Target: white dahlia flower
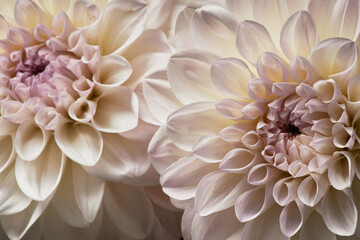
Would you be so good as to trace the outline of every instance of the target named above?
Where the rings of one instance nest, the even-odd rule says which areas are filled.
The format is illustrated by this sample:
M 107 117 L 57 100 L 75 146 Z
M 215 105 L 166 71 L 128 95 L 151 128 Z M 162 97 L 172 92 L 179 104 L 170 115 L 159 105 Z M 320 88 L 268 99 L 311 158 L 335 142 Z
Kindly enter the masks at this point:
M 153 165 L 161 175 L 160 182 L 165 193 L 169 195 L 175 205 L 185 209 L 182 221 L 182 228 L 185 239 L 207 239 L 276 240 L 288 239 L 311 240 L 349 239 L 343 236 L 350 236 L 354 239 L 360 239 L 360 227 L 358 217 L 360 205 L 360 89 L 358 36 L 360 31 L 359 0 L 343 0 L 280 1 L 274 0 L 226 0 L 226 6 L 206 5 L 200 8 L 187 8 L 179 14 L 176 26 L 175 45 L 180 51 L 171 57 L 167 72 L 146 80 L 143 86 L 144 97 L 154 117 L 162 124 L 149 145 Z
M 48 0 L 8 0 L 1 2 L 0 11 L 0 215 L 2 229 L 7 234 L 0 239 L 19 239 L 23 238 L 36 239 L 171 239 L 179 235 L 176 228 L 176 213 L 170 213 L 167 217 L 163 208 L 152 204 L 148 196 L 155 187 L 144 190 L 141 186 L 150 186 L 158 184 L 158 175 L 150 166 L 147 150 L 148 143 L 156 127 L 141 120 L 142 111 L 139 107 L 140 94 L 137 85 L 145 77 L 157 69 L 163 69 L 171 53 L 165 35 L 159 30 L 146 28 L 155 27 L 150 22 L 162 12 L 151 4 L 161 5 L 161 1 L 146 2 L 133 0 L 94 1 Z M 153 9 L 152 16 L 148 12 L 148 8 Z M 162 18 L 164 26 L 167 18 Z

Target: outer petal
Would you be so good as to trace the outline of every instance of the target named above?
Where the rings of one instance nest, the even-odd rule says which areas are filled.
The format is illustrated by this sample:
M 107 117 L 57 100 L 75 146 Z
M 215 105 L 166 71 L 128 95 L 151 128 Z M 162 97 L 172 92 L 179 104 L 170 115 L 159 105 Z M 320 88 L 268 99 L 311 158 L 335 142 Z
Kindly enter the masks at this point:
M 147 155 L 147 145 L 142 142 L 138 141 L 134 141 L 124 138 L 117 134 L 102 134 L 103 139 L 104 143 L 104 148 L 100 159 L 97 164 L 91 167 L 85 167 L 86 171 L 92 174 L 100 177 L 107 180 L 112 181 L 119 181 L 140 176 L 144 174 L 148 170 L 150 166 L 150 161 Z
M 194 146 L 193 151 L 194 155 L 196 156 L 200 159 L 206 162 L 212 163 L 216 162 L 220 162 L 224 157 L 226 153 L 232 149 L 232 146 L 217 135 L 209 134 L 210 135 L 205 135 L 201 137 L 200 138 L 196 143 Z
M 358 214 L 356 207 L 353 201 L 345 192 L 336 190 L 331 187 L 326 194 L 325 194 L 321 203 L 321 214 L 325 223 L 329 230 L 338 235 L 345 236 L 349 236 L 353 235 L 355 231 L 357 226 Z
M 130 88 L 124 87 L 118 87 L 106 92 L 98 98 L 96 112 L 93 118 L 93 123 L 96 127 L 98 129 L 104 132 L 124 132 L 132 129 L 136 127 L 138 123 L 138 113 L 139 109 L 138 104 L 138 100 L 136 96 Z
M 39 1 L 41 4 L 46 10 L 48 12 L 54 16 L 60 11 L 67 12 L 70 7 L 71 3 L 71 0 L 52 0 L 54 1 L 39 0 Z
M 54 191 L 58 185 L 61 179 L 65 166 L 66 157 L 61 151 L 56 144 L 54 139 L 51 138 L 42 153 L 38 158 L 33 161 L 25 161 L 20 158 L 17 158 L 15 166 L 15 170 L 16 178 L 18 184 L 21 190 L 30 198 L 38 201 L 42 201 L 48 198 Z
M 216 110 L 213 103 L 209 102 L 201 102 L 188 105 L 178 110 L 168 117 L 167 124 L 167 130 L 169 137 L 173 142 L 177 146 L 182 149 L 187 151 L 191 151 L 193 146 L 200 137 L 205 134 L 217 134 L 225 127 L 234 123 L 234 121 L 228 119 L 219 114 Z
M 300 231 L 300 236 L 299 240 L 336 240 L 336 236 L 328 229 L 320 215 L 315 211 L 313 211 L 309 217 L 308 217 L 301 230 Z
M 20 0 L 16 2 L 15 9 L 15 17 L 16 21 L 20 26 L 31 29 L 34 29 L 38 23 L 42 23 L 43 24 L 47 22 L 45 14 L 33 1 L 29 0 Z
M 99 132 L 89 125 L 85 124 L 76 124 L 76 125 L 71 122 L 66 122 L 56 128 L 54 133 L 56 142 L 60 148 L 63 152 L 65 154 L 74 161 L 82 165 L 89 166 L 95 165 L 98 161 L 101 155 L 103 148 L 103 140 Z
M 225 98 L 226 96 L 220 92 L 214 85 L 211 80 L 210 71 L 211 65 L 218 57 L 208 52 L 201 50 L 187 50 L 174 54 L 170 59 L 168 66 L 168 76 L 171 87 L 175 95 L 182 103 L 187 104 L 199 101 L 218 100 Z
M 15 152 L 13 136 L 9 135 L 5 135 L 0 137 L 0 144 L 1 148 L 0 157 L 0 173 L 4 171 L 14 160 L 16 156 L 16 152 Z
M 298 55 L 305 57 L 309 56 L 312 49 L 317 42 L 318 38 L 316 27 L 314 21 L 309 13 L 305 11 L 302 11 L 295 14 L 289 18 L 283 27 L 281 33 L 281 40 L 280 38 L 281 47 L 285 55 L 290 59 Z
M 138 239 L 144 238 L 150 234 L 154 223 L 154 212 L 151 203 L 141 188 L 122 184 L 123 183 L 108 183 L 106 187 L 104 199 L 105 208 L 110 217 L 118 228 L 131 237 Z

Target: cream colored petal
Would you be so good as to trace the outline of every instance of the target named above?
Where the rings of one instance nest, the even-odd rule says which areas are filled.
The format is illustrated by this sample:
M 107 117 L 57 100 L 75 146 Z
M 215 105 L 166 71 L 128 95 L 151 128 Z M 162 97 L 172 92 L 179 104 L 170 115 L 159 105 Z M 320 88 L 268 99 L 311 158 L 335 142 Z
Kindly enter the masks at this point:
M 345 127 L 344 124 L 340 123 L 335 123 L 332 129 L 332 136 L 334 136 L 334 145 L 339 148 L 345 148 L 352 149 L 354 145 L 356 138 L 356 133 L 352 127 Z
M 250 71 L 248 67 L 244 62 L 239 59 L 233 58 L 224 58 L 226 59 L 221 59 L 214 62 L 211 67 L 211 74 L 212 80 L 216 87 L 222 92 L 231 96 L 238 97 L 248 97 L 247 86 L 249 81 L 252 77 L 252 73 Z
M 343 97 L 341 91 L 334 80 L 332 79 L 328 79 L 330 80 L 321 80 L 314 83 L 313 88 L 318 98 L 325 103 L 329 103 L 333 101 L 335 101 L 342 102 L 344 98 Z
M 265 27 L 258 23 L 253 21 L 245 21 L 240 24 L 237 32 L 236 43 L 237 48 L 240 54 L 247 60 L 254 65 L 256 63 L 260 55 L 264 52 L 276 52 L 276 48 L 273 42 L 269 33 Z
M 338 235 L 345 236 L 349 236 L 353 235 L 355 231 L 357 226 L 358 214 L 356 207 L 351 197 L 346 194 L 345 192 L 336 190 L 331 187 L 324 196 L 321 205 L 321 213 L 324 221 L 329 230 Z
M 78 27 L 83 27 L 88 25 L 94 22 L 99 17 L 100 13 L 100 12 L 96 5 L 92 4 L 87 1 L 81 0 L 75 2 L 73 12 L 74 10 L 74 18 L 75 26 Z
M 154 223 L 154 212 L 151 203 L 142 189 L 138 187 L 135 187 L 123 184 L 119 182 L 120 183 L 108 183 L 105 188 L 104 203 L 105 208 L 110 217 L 113 221 L 116 227 L 131 237 L 136 239 L 140 239 L 144 238 L 150 234 Z
M 256 66 L 259 77 L 265 80 L 275 83 L 282 82 L 285 84 L 284 82 L 291 82 L 291 78 L 288 71 L 288 64 L 280 57 L 274 53 L 270 52 L 263 52 L 259 57 Z M 273 93 L 277 94 L 276 92 Z
M 107 134 L 103 133 L 102 136 L 104 142 L 104 146 L 100 160 L 93 166 L 89 167 L 85 167 L 85 170 L 91 174 L 110 181 L 123 181 L 129 178 L 133 178 L 138 177 L 142 175 L 149 169 L 150 165 L 150 161 L 147 154 L 147 145 L 140 141 L 135 141 L 124 138 L 117 134 Z
M 133 71 L 132 67 L 129 63 L 124 57 L 115 55 L 110 55 L 104 57 L 101 59 L 96 72 L 93 77 L 93 81 L 98 85 L 102 87 L 111 88 L 116 87 L 121 85 L 129 78 Z
M 242 230 L 245 224 L 239 223 L 234 215 L 233 209 L 231 208 L 224 211 L 207 216 L 203 217 L 197 214 L 195 215 L 192 223 L 192 227 L 191 231 L 192 239 L 207 240 L 227 239 L 233 234 L 238 232 Z M 216 229 L 216 231 L 213 230 Z
M 139 120 L 140 118 L 139 125 L 142 122 L 156 126 L 160 125 L 160 123 L 159 121 L 150 110 L 148 105 L 145 99 L 144 94 L 143 87 L 144 89 L 144 82 L 141 82 L 136 85 L 134 92 L 136 94 L 139 104 Z M 132 130 L 131 130 L 127 132 L 138 131 L 135 129 L 138 129 L 140 127 L 138 126 Z
M 254 152 L 245 148 L 234 148 L 226 154 L 222 160 L 222 161 L 219 166 L 220 169 L 227 172 L 240 173 L 246 173 L 255 165 L 262 162 L 262 159 L 260 154 L 256 152 Z
M 296 234 L 297 230 L 298 232 L 301 227 L 303 222 L 303 217 L 299 208 L 295 201 L 294 201 L 284 207 L 280 215 L 280 220 L 279 218 L 280 223 L 280 227 L 284 235 L 288 237 L 291 237 Z
M 167 80 L 159 79 L 151 79 L 149 78 L 144 81 L 143 86 L 143 91 L 146 102 L 151 112 L 154 116 L 158 120 L 163 123 L 166 122 L 167 117 L 173 112 L 182 106 L 180 102 L 175 96 L 171 90 L 170 86 Z
M 49 13 L 54 16 L 60 11 L 67 12 L 69 9 L 71 5 L 72 0 L 53 0 L 49 1 L 43 0 L 38 0 L 46 11 Z
M 235 17 L 237 18 L 239 22 L 246 20 L 253 20 L 252 1 L 253 0 L 245 0 L 241 1 L 233 0 L 226 0 L 226 8 L 233 12 L 234 12 Z
M 297 193 L 299 185 L 302 181 L 298 178 L 297 178 L 287 177 L 289 178 L 284 178 L 280 180 L 274 185 L 273 192 L 273 196 L 275 201 L 281 206 L 285 206 L 291 202 L 297 197 Z
M 226 153 L 232 149 L 232 146 L 218 136 L 217 135 L 209 134 L 210 135 L 205 135 L 200 138 L 196 143 L 193 148 L 193 152 L 195 156 L 204 161 L 210 163 L 219 162 L 222 160 Z
M 3 118 L 10 121 L 14 123 L 18 123 L 19 124 L 32 117 L 32 113 L 27 109 L 26 105 L 18 101 L 10 100 L 9 100 L 2 104 L 1 110 L 1 114 Z
M 105 184 L 104 180 L 98 178 L 90 175 L 86 172 L 77 164 L 72 164 L 72 172 L 73 188 L 75 196 L 75 199 L 80 211 L 86 222 L 91 223 L 94 221 L 97 215 L 103 199 Z
M 210 53 L 203 50 L 187 50 L 175 54 L 170 58 L 168 66 L 168 76 L 171 87 L 175 95 L 182 103 L 187 104 L 199 101 L 219 100 L 227 97 L 226 95 L 221 93 L 212 82 L 210 72 L 211 64 L 220 57 L 218 57 Z
M 334 25 L 332 23 L 331 18 L 334 7 L 337 1 L 335 0 L 311 0 L 308 7 L 309 11 L 313 18 L 316 24 L 319 35 L 320 40 L 323 40 L 327 38 L 332 37 L 332 29 Z
M 228 173 L 220 171 L 216 171 L 208 174 L 201 180 L 197 188 L 195 195 L 195 208 L 197 212 L 200 216 L 207 216 L 211 214 L 216 214 L 221 211 L 233 206 L 237 198 L 244 192 L 250 189 L 252 187 L 246 182 L 246 178 L 241 175 Z
M 314 21 L 309 13 L 305 11 L 300 11 L 291 16 L 286 22 L 282 28 L 280 42 L 282 50 L 289 60 L 293 58 L 298 55 L 305 57 L 309 56 L 311 51 L 314 46 L 318 41 L 317 30 Z
M 289 72 L 292 78 L 298 82 L 304 82 L 311 85 L 318 80 L 323 79 L 324 79 L 314 68 L 309 61 L 305 58 L 300 56 L 297 56 L 291 60 L 289 67 Z M 304 86 L 304 84 L 302 84 L 302 89 Z
M 171 197 L 180 200 L 186 200 L 192 198 L 195 194 L 196 188 L 202 178 L 208 173 L 213 171 L 217 168 L 217 164 L 206 163 L 198 159 L 195 156 L 191 155 L 182 158 L 173 164 L 168 167 L 163 173 L 160 178 L 160 182 L 163 188 L 163 191 Z
M 95 114 L 92 121 L 95 127 L 99 130 L 105 132 L 124 132 L 130 130 L 134 128 L 138 125 L 138 110 L 139 112 L 138 100 L 136 96 L 130 88 L 124 87 L 118 87 L 104 93 L 97 101 L 96 113 Z
M 309 176 L 302 181 L 298 189 L 298 196 L 301 201 L 305 204 L 311 207 L 315 206 L 322 198 L 326 192 L 329 186 L 329 184 L 326 176 L 314 174 L 310 176 Z
M 57 112 L 57 111 L 55 108 L 51 107 L 44 107 L 37 112 L 34 119 L 37 125 L 44 129 L 48 131 L 50 130 L 54 130 L 58 124 L 60 124 L 65 118 L 61 113 Z
M 44 201 L 39 202 L 33 201 L 27 208 L 20 212 L 12 215 L 2 216 L 0 218 L 2 226 L 7 235 L 11 239 L 21 239 L 35 222 L 42 214 L 48 205 L 52 197 L 51 195 L 49 198 Z
M 330 231 L 324 223 L 324 222 L 320 214 L 317 213 L 317 211 L 312 211 L 311 215 L 309 216 L 300 231 L 300 235 L 299 240 L 336 240 L 336 235 Z
M 19 188 L 16 181 L 14 168 L 12 168 L 2 172 L 0 175 L 0 183 L 1 181 L 0 190 L 0 211 L 1 215 L 11 215 L 22 211 L 30 205 L 31 199 L 26 196 Z
M 4 117 L 0 116 L 0 135 L 2 136 L 7 135 L 11 135 L 18 127 L 18 125 L 10 121 L 5 119 Z
M 143 30 L 145 22 L 145 16 L 147 8 L 145 4 L 139 1 L 123 0 L 113 1 L 106 5 L 99 23 L 99 44 L 103 55 L 107 55 L 113 53 L 114 51 L 118 51 L 122 50 L 130 44 L 140 35 Z
M 42 129 L 33 122 L 32 121 L 28 121 L 21 124 L 18 129 L 16 133 L 15 140 L 15 147 L 16 151 L 20 158 L 27 161 L 31 161 L 35 159 L 40 156 L 40 155 L 44 149 L 49 138 L 49 132 Z
M 249 95 L 249 96 L 257 102 L 255 102 L 244 107 L 243 112 L 245 116 L 250 117 L 252 118 L 250 119 L 256 119 L 262 112 L 259 111 L 259 107 L 257 105 L 261 102 L 266 102 L 274 98 L 274 94 L 272 93 L 272 89 L 273 83 L 270 81 L 265 79 L 259 78 L 254 78 L 249 81 L 248 89 Z
M 51 138 L 44 149 L 40 156 L 36 159 L 32 161 L 26 161 L 18 157 L 16 161 L 15 168 L 16 179 L 19 186 L 22 191 L 30 198 L 37 201 L 42 201 L 46 199 L 54 192 L 58 185 L 61 179 L 65 166 L 66 158 L 58 147 L 54 139 Z
M 177 147 L 186 151 L 191 151 L 193 147 L 196 142 L 202 135 L 207 134 L 217 134 L 222 129 L 228 125 L 231 125 L 234 121 L 227 119 L 217 112 L 215 108 L 213 103 L 209 102 L 200 102 L 198 103 L 190 104 L 176 111 L 168 117 L 167 124 L 167 131 L 169 137 Z
M 209 49 L 223 56 L 238 56 L 236 49 L 235 40 L 238 23 L 232 14 L 227 10 L 223 8 L 213 5 L 206 5 L 202 7 L 197 9 L 196 9 L 191 22 L 191 28 L 194 39 L 193 43 L 196 48 Z
M 318 72 L 322 75 L 327 78 L 333 78 L 344 94 L 346 92 L 348 84 L 351 78 L 356 74 L 358 67 L 358 50 L 355 43 L 347 39 L 339 38 L 331 38 L 321 42 L 314 47 L 311 53 L 310 57 L 310 61 Z
M 247 222 L 257 218 L 272 206 L 274 202 L 272 195 L 272 188 L 269 184 L 268 186 L 264 187 L 255 188 L 247 191 L 241 194 L 237 200 L 235 204 L 235 212 L 237 217 L 240 222 Z
M 181 150 L 174 145 L 167 135 L 166 126 L 162 125 L 154 135 L 149 144 L 148 149 L 148 153 L 150 156 L 151 162 L 154 168 L 161 174 L 168 167 L 179 159 L 183 157 L 189 153 Z
M 0 137 L 0 144 L 1 148 L 0 157 L 0 173 L 7 169 L 14 160 L 16 156 L 16 152 L 14 146 L 14 140 L 12 135 L 4 135 Z
M 84 98 L 78 98 L 76 101 L 71 104 L 68 110 L 68 113 L 70 117 L 74 120 L 78 122 L 83 122 L 85 123 L 91 121 L 95 113 L 96 109 L 96 103 L 92 101 L 88 100 Z
M 39 23 L 46 25 L 49 25 L 49 22 L 44 12 L 31 0 L 19 0 L 16 2 L 15 9 L 15 14 L 14 14 L 16 22 L 21 26 L 29 29 L 33 29 L 37 26 L 35 25 Z
M 77 124 L 71 122 L 67 122 L 63 124 L 58 126 L 55 130 L 54 136 L 57 144 L 64 154 L 74 161 L 82 165 L 89 166 L 95 165 L 98 161 L 101 155 L 103 148 L 103 140 L 99 132 L 90 125 L 81 123 Z

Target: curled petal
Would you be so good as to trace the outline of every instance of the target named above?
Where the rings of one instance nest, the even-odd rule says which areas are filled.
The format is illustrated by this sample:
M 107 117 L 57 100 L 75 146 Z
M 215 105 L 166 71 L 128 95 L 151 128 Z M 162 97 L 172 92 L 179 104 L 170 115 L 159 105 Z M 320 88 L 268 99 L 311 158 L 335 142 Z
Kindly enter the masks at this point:
M 74 15 L 75 26 L 80 27 L 86 26 L 93 22 L 97 19 L 100 14 L 100 12 L 96 5 L 90 3 L 86 1 L 76 1 L 74 5 Z
M 317 42 L 318 38 L 316 27 L 314 21 L 309 13 L 305 11 L 300 11 L 291 16 L 286 22 L 283 27 L 281 31 L 281 37 L 280 41 L 281 47 L 285 55 L 290 59 L 291 59 L 298 55 L 305 57 L 309 56 L 312 49 Z
M 30 121 L 21 124 L 18 129 L 16 133 L 15 140 L 15 147 L 16 151 L 20 158 L 27 161 L 31 161 L 35 159 L 40 156 L 40 155 L 44 149 L 49 138 L 49 132 L 46 131 L 37 126 L 34 122 Z
M 301 180 L 297 178 L 288 177 L 290 178 L 285 178 L 278 181 L 274 186 L 273 191 L 273 195 L 274 199 L 279 205 L 284 206 L 285 206 L 291 202 L 297 197 L 297 193 L 299 185 L 301 182 Z
M 200 159 L 206 162 L 220 162 L 223 158 L 227 152 L 231 150 L 231 145 L 218 136 L 216 135 L 204 135 L 197 141 L 193 148 L 193 152 L 195 156 L 196 156 Z
M 50 107 L 46 107 L 41 109 L 36 113 L 35 118 L 35 123 L 46 130 L 54 130 L 58 124 L 60 124 L 65 118 L 62 114 L 58 113 L 55 108 Z
M 47 21 L 45 13 L 32 1 L 30 0 L 20 0 L 16 2 L 15 9 L 15 19 L 17 23 L 21 26 L 26 27 L 24 28 L 34 29 L 38 23 L 46 23 Z
M 318 98 L 320 99 L 325 103 L 329 103 L 333 101 L 341 102 L 343 101 L 343 97 L 341 91 L 333 79 L 329 79 L 331 80 L 321 80 L 316 82 L 313 86 L 313 87 Z
M 248 177 L 248 182 L 253 185 L 262 185 L 268 183 L 277 178 L 281 175 L 281 171 L 280 171 L 276 168 L 266 163 L 262 164 L 259 164 L 253 167 L 252 168 L 249 172 Z
M 74 81 L 72 87 L 73 85 L 74 91 L 75 89 L 80 96 L 81 97 L 86 98 L 91 95 L 92 92 L 95 85 L 96 84 L 92 81 L 88 79 L 83 76 L 78 79 L 79 80 Z
M 126 87 L 117 87 L 110 91 L 106 91 L 97 101 L 96 111 L 93 117 L 93 123 L 97 129 L 106 132 L 124 132 L 130 130 L 134 128 L 138 125 L 138 114 L 139 109 L 137 97 L 131 89 Z
M 298 82 L 304 82 L 312 85 L 312 84 L 318 80 L 323 79 L 323 78 L 314 68 L 309 61 L 305 58 L 300 56 L 295 56 L 291 61 L 289 67 L 289 72 L 292 78 Z
M 80 98 L 75 101 L 75 102 L 71 104 L 68 110 L 69 116 L 73 119 L 78 122 L 86 122 L 90 121 L 93 117 L 96 111 L 96 103 L 92 101 L 88 100 L 84 98 Z
M 260 55 L 256 65 L 257 71 L 261 79 L 267 80 L 274 83 L 281 82 L 287 82 L 291 81 L 290 74 L 289 76 L 288 70 L 288 66 L 286 62 L 281 58 L 275 54 L 273 53 L 265 52 Z
M 258 78 L 255 78 L 251 79 L 248 85 L 248 88 L 249 96 L 256 101 L 263 102 L 271 100 L 274 96 L 272 92 L 272 82 L 269 81 L 264 79 Z
M 88 166 L 92 166 L 96 164 L 100 158 L 103 148 L 103 140 L 99 132 L 90 125 L 81 123 L 77 124 L 71 122 L 67 122 L 58 126 L 55 130 L 54 136 L 57 144 L 60 148 L 64 154 L 74 161 L 82 165 Z
M 345 236 L 349 236 L 353 235 L 355 231 L 357 226 L 358 214 L 356 207 L 351 197 L 348 196 L 344 191 L 340 191 L 330 188 L 324 196 L 321 205 L 321 212 L 324 221 L 329 230 L 338 235 Z
M 335 189 L 342 190 L 351 186 L 355 173 L 355 160 L 353 156 L 350 152 L 335 152 L 333 156 L 332 162 L 330 163 L 328 171 L 328 177 L 331 184 Z
M 346 127 L 341 123 L 335 123 L 332 129 L 332 136 L 334 136 L 334 145 L 339 148 L 345 148 L 352 149 L 354 145 L 356 138 L 356 134 L 353 128 L 351 127 Z
M 21 123 L 33 115 L 30 112 L 23 103 L 17 101 L 9 100 L 11 101 L 7 101 L 3 104 L 2 105 L 1 110 L 1 114 L 5 119 L 15 123 Z
M 238 173 L 244 173 L 248 172 L 250 168 L 251 168 L 262 161 L 261 155 L 257 153 L 244 148 L 235 148 L 228 152 L 224 157 L 219 166 L 220 169 L 224 171 Z
M 311 207 L 315 206 L 322 198 L 327 190 L 329 185 L 327 178 L 322 175 L 312 174 L 304 179 L 301 183 L 298 189 L 298 196 L 301 201 L 305 204 Z
M 264 141 L 259 135 L 256 131 L 250 130 L 252 131 L 248 131 L 243 137 L 242 135 L 241 141 L 244 146 L 252 150 L 254 150 L 258 151 L 264 148 Z
M 242 109 L 246 104 L 246 102 L 241 102 L 236 100 L 230 99 L 223 99 L 215 105 L 218 112 L 222 114 L 224 116 L 230 119 L 239 120 L 243 117 L 243 114 Z
M 279 218 L 280 223 L 280 227 L 285 236 L 289 237 L 289 238 L 296 234 L 302 226 L 304 219 L 304 218 L 301 211 L 295 200 L 284 207 L 280 215 L 280 220 Z

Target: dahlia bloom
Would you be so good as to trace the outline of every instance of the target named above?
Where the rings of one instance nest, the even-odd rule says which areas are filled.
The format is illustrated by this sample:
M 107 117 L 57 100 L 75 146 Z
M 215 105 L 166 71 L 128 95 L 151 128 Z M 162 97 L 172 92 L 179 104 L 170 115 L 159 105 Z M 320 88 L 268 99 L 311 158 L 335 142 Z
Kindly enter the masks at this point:
M 200 8 L 187 8 L 181 12 L 177 20 L 174 45 L 179 49 L 170 59 L 167 72 L 146 80 L 143 86 L 144 96 L 149 109 L 162 125 L 153 138 L 149 146 L 153 165 L 161 175 L 160 182 L 165 193 L 169 195 L 176 206 L 185 209 L 182 221 L 184 239 L 239 239 L 243 240 L 284 239 L 347 239 L 342 236 L 360 237 L 358 214 L 360 207 L 360 170 L 359 166 L 360 128 L 360 91 L 358 36 L 360 28 L 359 1 L 329 1 L 325 0 L 297 1 L 256 0 L 250 1 L 226 0 L 226 6 L 206 5 Z
M 140 94 L 137 85 L 145 76 L 164 66 L 171 54 L 164 33 L 155 29 L 144 30 L 153 26 L 149 22 L 158 15 L 149 16 L 147 10 L 159 5 L 160 1 L 147 2 L 128 0 L 100 1 L 41 0 L 37 1 L 25 0 L 3 1 L 0 10 L 0 174 L 0 219 L 3 230 L 10 239 L 19 239 L 25 236 L 31 239 L 96 239 L 100 233 L 110 239 L 118 238 L 125 239 L 163 239 L 176 237 L 176 213 L 164 217 L 164 209 L 153 204 L 149 197 L 154 187 L 146 190 L 139 186 L 152 186 L 158 184 L 158 175 L 150 166 L 147 150 L 148 143 L 156 127 L 141 120 L 142 111 L 139 107 Z M 163 229 L 164 221 L 172 218 L 169 229 Z

